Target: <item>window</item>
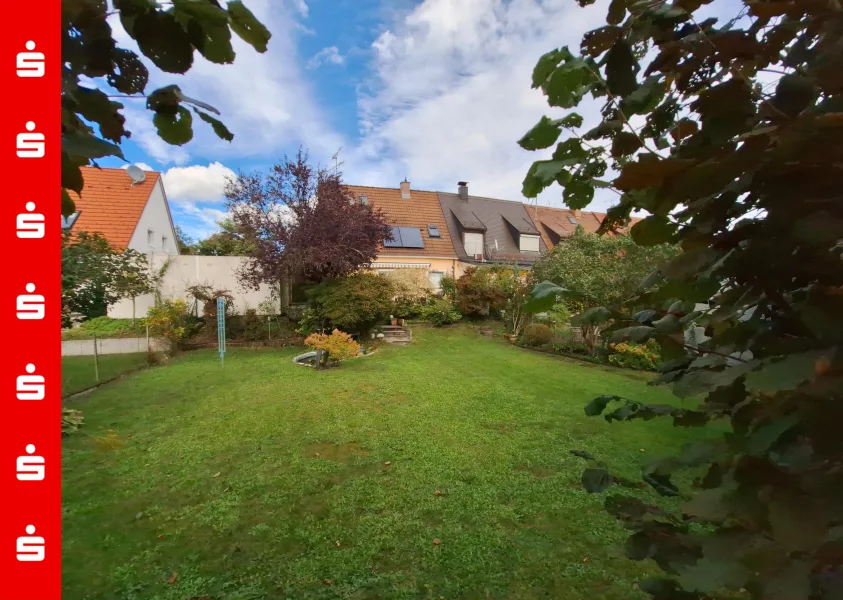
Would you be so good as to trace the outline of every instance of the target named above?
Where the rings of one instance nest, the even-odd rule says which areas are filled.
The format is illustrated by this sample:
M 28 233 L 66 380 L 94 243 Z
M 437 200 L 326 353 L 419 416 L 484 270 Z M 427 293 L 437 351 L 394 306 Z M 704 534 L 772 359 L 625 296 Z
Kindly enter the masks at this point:
M 577 223 L 576 219 L 572 216 L 568 216 L 568 219 L 571 224 L 577 224 Z
M 429 224 L 428 227 L 428 233 L 430 238 L 441 238 L 440 230 L 439 229 L 437 225 L 433 224 Z
M 154 230 L 152 229 L 148 229 L 147 232 L 147 236 L 148 244 L 149 246 L 153 246 L 154 242 Z
M 81 211 L 77 211 L 72 214 L 66 217 L 62 216 L 61 227 L 63 229 L 71 229 L 78 218 Z
M 520 252 L 534 252 L 538 253 L 540 250 L 539 236 L 520 234 Z
M 167 250 L 168 244 L 168 240 L 167 236 L 162 236 L 161 243 L 161 249 L 165 251 Z
M 441 289 L 441 281 L 445 274 L 444 272 L 440 271 L 431 271 L 429 274 L 429 281 L 433 289 L 437 290 Z
M 464 246 L 466 254 L 472 257 L 477 254 L 484 254 L 484 233 L 466 232 L 464 234 Z

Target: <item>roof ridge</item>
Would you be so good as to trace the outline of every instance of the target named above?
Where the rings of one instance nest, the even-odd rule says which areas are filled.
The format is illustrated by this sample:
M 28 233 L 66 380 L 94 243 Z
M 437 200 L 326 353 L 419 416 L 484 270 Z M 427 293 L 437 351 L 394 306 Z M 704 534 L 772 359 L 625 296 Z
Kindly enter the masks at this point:
M 100 167 L 88 165 L 84 165 L 79 167 L 82 169 L 89 169 L 91 170 L 102 171 L 121 172 L 126 173 L 127 169 L 120 167 Z M 150 170 L 143 169 L 144 173 L 151 174 L 155 174 L 160 176 L 162 174 L 160 171 Z

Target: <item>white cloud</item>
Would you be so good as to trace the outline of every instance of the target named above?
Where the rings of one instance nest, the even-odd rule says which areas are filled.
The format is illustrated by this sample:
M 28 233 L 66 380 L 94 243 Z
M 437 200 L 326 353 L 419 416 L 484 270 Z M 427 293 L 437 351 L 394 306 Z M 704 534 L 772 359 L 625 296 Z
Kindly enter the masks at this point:
M 145 171 L 155 171 L 155 169 L 146 163 L 142 162 L 138 162 L 136 163 L 132 163 L 136 166 L 140 168 Z M 127 164 L 121 167 L 121 168 L 126 169 L 131 165 Z
M 168 198 L 172 203 L 194 206 L 201 203 L 218 203 L 222 201 L 224 189 L 228 179 L 237 176 L 232 170 L 217 161 L 206 166 L 198 165 L 171 168 L 163 174 L 164 187 Z
M 314 69 L 326 63 L 337 65 L 343 64 L 345 59 L 339 52 L 338 48 L 334 46 L 323 48 L 308 61 L 307 66 L 308 69 Z
M 305 0 L 293 0 L 293 4 L 296 9 L 302 17 L 307 17 L 309 13 L 309 8 Z
M 319 108 L 313 91 L 303 76 L 302 62 L 298 54 L 296 30 L 299 26 L 297 19 L 308 13 L 306 1 L 298 0 L 293 7 L 270 0 L 250 0 L 248 6 L 272 33 L 267 52 L 260 54 L 234 34 L 231 40 L 237 56 L 232 65 L 215 65 L 195 53 L 193 67 L 183 76 L 164 73 L 145 61 L 150 68 L 149 91 L 168 84 L 178 84 L 186 95 L 209 103 L 221 112 L 221 119 L 235 136 L 231 143 L 219 139 L 206 124 L 194 118 L 194 140 L 182 147 L 171 146 L 159 139 L 151 122 L 152 114 L 144 109 L 142 101 L 127 100 L 125 113 L 132 138 L 152 157 L 164 164 L 184 165 L 197 156 L 223 160 L 229 157 L 255 157 L 275 159 L 282 148 L 303 144 L 311 149 L 315 158 L 326 158 L 343 145 L 342 137 L 335 132 Z M 109 20 L 119 45 L 136 50 L 136 45 L 122 28 L 116 15 Z
M 374 76 L 360 96 L 360 122 L 363 141 L 346 159 L 346 173 L 348 181 L 395 186 L 406 174 L 419 189 L 456 190 L 456 181 L 469 180 L 472 194 L 521 200 L 520 186 L 531 163 L 545 155 L 522 150 L 515 142 L 545 114 L 558 115 L 565 113 L 548 107 L 542 92 L 531 89 L 531 73 L 539 56 L 564 44 L 576 49 L 584 32 L 600 25 L 607 7 L 604 0 L 584 9 L 569 0 L 425 0 L 380 35 L 372 45 Z M 554 187 L 543 195 L 542 203 L 561 204 L 561 188 Z M 588 107 L 580 113 L 587 117 L 596 107 Z M 609 206 L 609 200 L 599 203 L 599 207 Z

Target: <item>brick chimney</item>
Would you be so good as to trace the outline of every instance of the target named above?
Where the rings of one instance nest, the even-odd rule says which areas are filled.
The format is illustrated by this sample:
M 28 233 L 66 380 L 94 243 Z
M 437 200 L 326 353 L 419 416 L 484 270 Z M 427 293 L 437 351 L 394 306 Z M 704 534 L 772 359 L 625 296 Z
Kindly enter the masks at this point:
M 464 201 L 468 201 L 468 193 L 467 182 L 462 181 L 458 183 L 458 192 L 460 199 Z
M 582 216 L 582 212 L 580 209 L 576 209 L 572 212 L 574 212 L 574 215 L 575 219 L 580 220 Z
M 411 195 L 410 182 L 406 179 L 400 183 L 400 187 L 401 195 L 402 199 L 410 199 Z

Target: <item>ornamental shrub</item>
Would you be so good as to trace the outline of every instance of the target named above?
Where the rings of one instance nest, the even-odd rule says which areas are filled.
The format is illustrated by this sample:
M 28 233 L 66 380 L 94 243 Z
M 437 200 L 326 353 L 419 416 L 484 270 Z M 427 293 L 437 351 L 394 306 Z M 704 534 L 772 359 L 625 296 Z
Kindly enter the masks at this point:
M 188 322 L 187 305 L 185 301 L 180 299 L 174 300 L 166 299 L 150 309 L 147 318 L 147 323 L 150 329 L 150 333 L 156 336 L 160 336 L 172 341 L 177 342 L 185 337 L 188 332 Z
M 431 300 L 421 308 L 420 316 L 423 320 L 428 321 L 438 327 L 449 324 L 455 323 L 461 319 L 462 315 L 450 300 L 442 298 Z
M 611 353 L 607 357 L 610 364 L 620 367 L 641 370 L 656 371 L 661 359 L 660 355 L 650 342 L 645 345 L 629 342 L 614 344 L 610 346 Z
M 393 308 L 394 287 L 389 279 L 370 272 L 359 272 L 348 276 L 326 281 L 308 290 L 309 308 L 313 310 L 308 315 L 308 326 L 312 327 L 318 324 L 322 327 L 340 328 L 346 331 L 364 334 L 383 321 L 390 315 Z
M 329 335 L 318 333 L 311 334 L 305 341 L 305 345 L 317 351 L 322 351 L 322 355 L 319 364 L 320 367 L 324 367 L 329 363 L 337 363 L 348 359 L 353 358 L 359 354 L 361 348 L 359 344 L 352 339 L 351 335 L 336 329 Z
M 522 343 L 528 346 L 537 347 L 550 343 L 553 339 L 553 332 L 546 324 L 538 323 L 532 323 L 534 324 L 527 325 L 522 336 Z

